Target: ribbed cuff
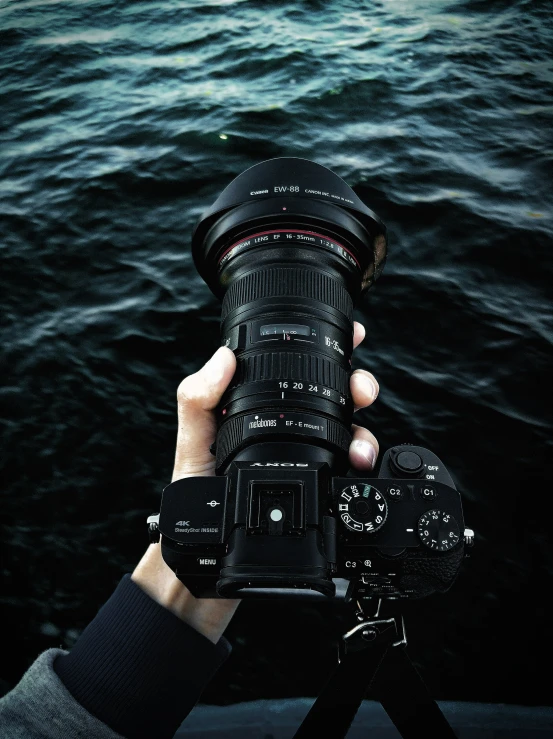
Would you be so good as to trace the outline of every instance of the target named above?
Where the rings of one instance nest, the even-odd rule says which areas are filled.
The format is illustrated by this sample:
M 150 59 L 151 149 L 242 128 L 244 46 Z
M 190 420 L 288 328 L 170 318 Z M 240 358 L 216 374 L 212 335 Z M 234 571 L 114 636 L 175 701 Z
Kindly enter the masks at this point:
M 69 654 L 57 658 L 54 664 L 55 671 L 74 698 L 87 710 L 114 730 L 129 739 L 141 739 L 154 736 L 158 739 L 170 739 L 197 702 L 205 686 L 231 652 L 231 644 L 222 636 L 217 645 L 152 599 L 126 574 L 110 598 L 86 628 Z

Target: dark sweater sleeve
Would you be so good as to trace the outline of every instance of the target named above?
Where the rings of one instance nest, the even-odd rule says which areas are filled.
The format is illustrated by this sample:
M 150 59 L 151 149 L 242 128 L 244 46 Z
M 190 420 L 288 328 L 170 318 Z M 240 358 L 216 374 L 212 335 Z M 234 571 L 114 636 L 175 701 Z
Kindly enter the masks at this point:
M 71 695 L 91 714 L 116 732 L 129 739 L 152 737 L 170 739 L 197 702 L 206 684 L 230 654 L 231 646 L 223 636 L 216 644 L 153 600 L 126 574 L 110 598 L 86 628 L 70 652 L 57 658 L 54 663 L 54 670 Z
M 206 683 L 232 651 L 229 642 L 223 637 L 215 644 L 148 596 L 129 576 L 125 575 L 113 594 L 84 631 L 71 651 L 50 649 L 40 655 L 32 664 L 15 688 L 0 699 L 0 737 L 8 739 L 151 739 L 170 739 L 197 702 Z

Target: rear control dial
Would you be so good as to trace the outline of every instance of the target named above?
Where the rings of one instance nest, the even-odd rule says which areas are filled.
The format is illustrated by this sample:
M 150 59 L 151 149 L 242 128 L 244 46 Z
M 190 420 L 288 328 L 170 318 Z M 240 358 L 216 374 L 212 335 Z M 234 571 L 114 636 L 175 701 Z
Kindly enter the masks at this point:
M 452 515 L 436 509 L 425 512 L 418 521 L 418 535 L 424 545 L 432 550 L 441 551 L 447 551 L 453 548 L 460 540 L 460 531 L 459 526 L 456 520 Z
M 360 533 L 372 533 L 377 531 L 384 525 L 387 515 L 387 504 L 383 495 L 373 486 L 363 483 L 356 483 L 343 489 L 338 499 L 338 513 L 344 525 L 352 531 Z

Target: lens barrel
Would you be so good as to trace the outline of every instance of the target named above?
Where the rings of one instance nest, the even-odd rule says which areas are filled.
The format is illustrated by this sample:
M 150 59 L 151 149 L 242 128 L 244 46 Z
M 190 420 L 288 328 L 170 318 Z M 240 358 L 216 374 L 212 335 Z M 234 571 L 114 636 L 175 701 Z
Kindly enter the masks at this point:
M 196 226 L 192 240 L 193 256 L 199 272 L 216 296 L 223 298 L 221 330 L 223 343 L 235 352 L 238 369 L 218 409 L 219 428 L 216 445 L 216 474 L 224 474 L 231 461 L 256 444 L 306 443 L 327 450 L 338 468 L 347 463 L 353 408 L 349 390 L 353 333 L 353 308 L 361 293 L 373 284 L 384 266 L 387 245 L 385 227 L 343 180 L 326 168 L 308 160 L 287 157 L 265 161 L 245 171 L 228 186 Z

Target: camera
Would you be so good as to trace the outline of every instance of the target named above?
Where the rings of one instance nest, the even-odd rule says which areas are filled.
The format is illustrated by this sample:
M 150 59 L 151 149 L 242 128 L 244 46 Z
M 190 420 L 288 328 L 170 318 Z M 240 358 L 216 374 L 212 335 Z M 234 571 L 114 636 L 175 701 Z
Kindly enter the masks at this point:
M 353 309 L 359 299 L 377 280 L 387 258 L 386 226 L 339 176 L 320 164 L 302 158 L 284 157 L 258 163 L 235 178 L 197 223 L 191 240 L 195 267 L 214 294 L 222 300 L 221 342 L 236 354 L 237 370 L 217 409 L 218 430 L 214 446 L 216 473 L 213 477 L 190 477 L 176 481 L 164 488 L 159 516 L 148 519 L 153 540 L 160 536 L 163 559 L 196 597 L 247 598 L 333 598 L 338 580 L 347 580 L 347 597 L 418 598 L 450 588 L 474 534 L 464 526 L 461 498 L 445 465 L 432 451 L 412 444 L 398 444 L 385 452 L 376 475 L 362 478 L 349 470 L 348 459 L 353 408 L 349 387 L 353 341 Z

